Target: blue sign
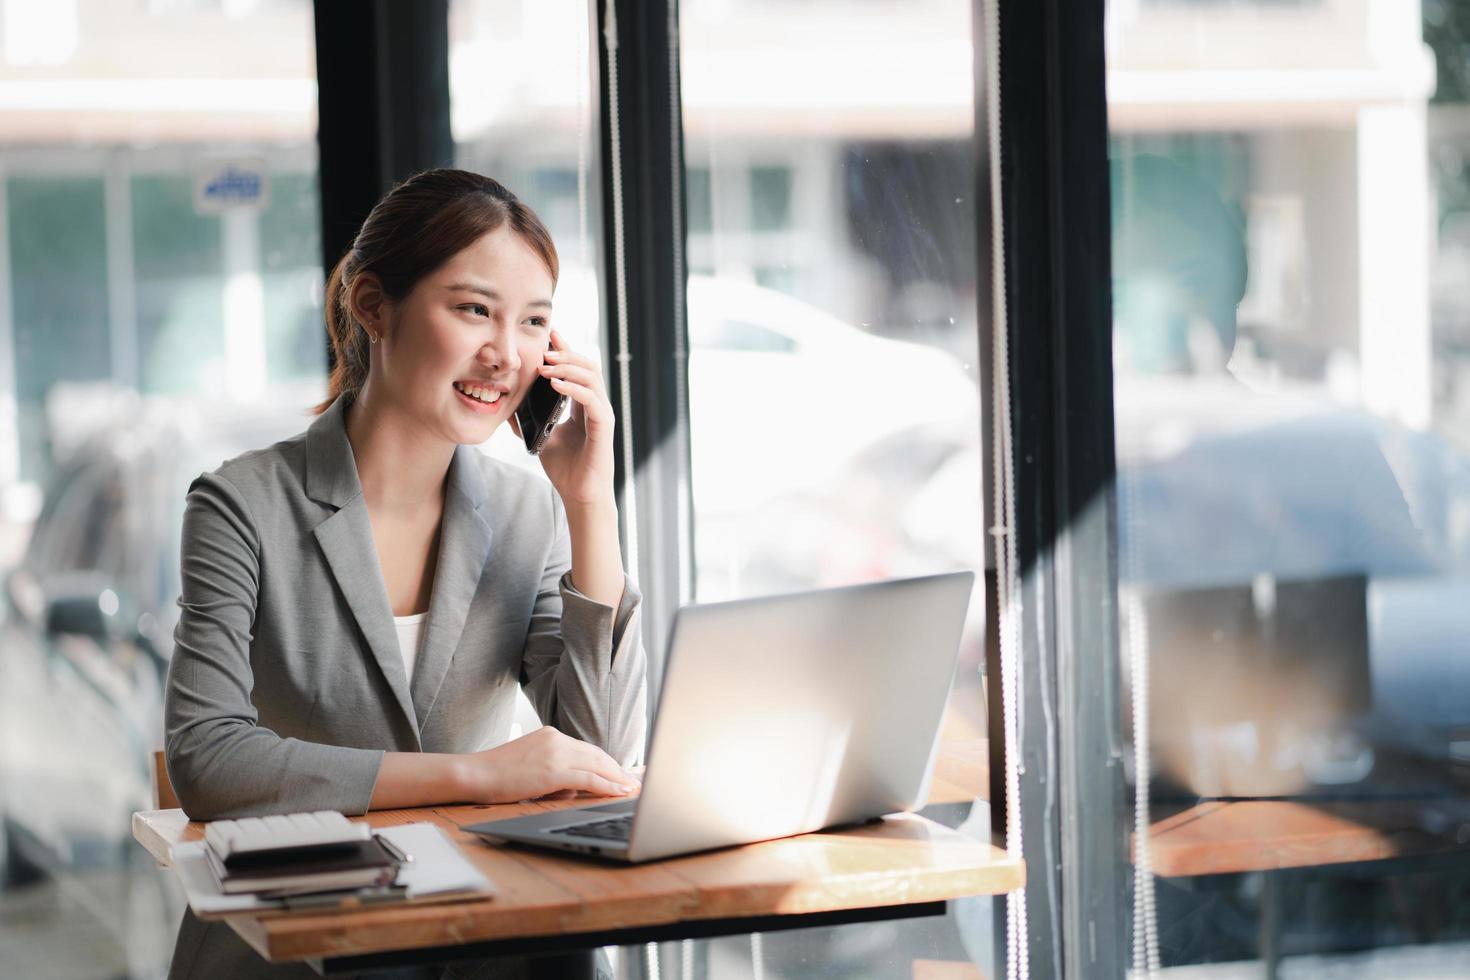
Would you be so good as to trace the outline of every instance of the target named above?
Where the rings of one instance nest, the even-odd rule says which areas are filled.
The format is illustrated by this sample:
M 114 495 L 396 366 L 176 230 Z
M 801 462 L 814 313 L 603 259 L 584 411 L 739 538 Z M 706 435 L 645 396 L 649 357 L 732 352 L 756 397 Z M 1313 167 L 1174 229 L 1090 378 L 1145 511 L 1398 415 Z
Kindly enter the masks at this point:
M 265 206 L 268 190 L 268 178 L 263 161 L 237 159 L 226 162 L 216 161 L 208 163 L 196 172 L 195 189 L 195 208 L 201 213 L 215 214 L 230 210 L 242 209 L 253 210 Z

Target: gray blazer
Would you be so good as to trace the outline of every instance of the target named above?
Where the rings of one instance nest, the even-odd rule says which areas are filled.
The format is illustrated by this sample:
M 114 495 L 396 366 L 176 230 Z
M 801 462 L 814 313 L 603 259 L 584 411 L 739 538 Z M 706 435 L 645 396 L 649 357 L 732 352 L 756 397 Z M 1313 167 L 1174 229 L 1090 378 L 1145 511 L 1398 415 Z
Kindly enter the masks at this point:
M 641 594 L 629 579 L 618 609 L 592 601 L 571 586 L 569 533 L 561 500 L 549 483 L 464 445 L 456 447 L 448 473 L 438 558 L 421 649 L 411 678 L 407 678 L 345 422 L 345 395 L 296 437 L 228 461 L 191 484 L 183 520 L 181 609 L 164 702 L 167 771 L 184 810 L 196 820 L 329 808 L 357 815 L 367 810 L 384 751 L 469 752 L 507 740 L 517 684 L 522 685 L 544 722 L 601 747 L 623 764 L 635 764 L 644 749 L 647 667 L 637 624 Z

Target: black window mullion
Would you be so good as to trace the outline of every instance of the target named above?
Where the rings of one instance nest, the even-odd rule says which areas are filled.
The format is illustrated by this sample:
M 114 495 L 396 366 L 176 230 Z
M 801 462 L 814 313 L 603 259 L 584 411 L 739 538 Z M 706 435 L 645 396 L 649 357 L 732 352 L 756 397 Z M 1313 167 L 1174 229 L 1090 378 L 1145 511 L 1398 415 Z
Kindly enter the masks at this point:
M 1027 872 L 1028 946 L 1032 976 L 1120 977 L 1126 973 L 1129 926 L 1126 850 L 1130 824 L 1123 781 L 1118 686 L 1109 215 L 1102 4 L 1069 5 L 1062 0 L 999 0 L 999 25 L 982 24 L 984 3 L 975 2 L 978 31 L 998 28 L 1000 53 L 1001 181 L 1020 595 L 1022 815 Z M 990 658 L 993 826 L 1004 826 L 999 675 L 993 643 Z M 993 324 L 981 316 L 981 351 L 989 358 Z M 977 83 L 977 116 L 984 122 L 983 86 Z M 977 73 L 984 73 L 980 39 L 977 35 Z
M 314 0 L 314 18 L 319 111 L 318 116 L 319 172 L 323 262 L 328 273 L 345 252 L 372 207 L 394 184 L 419 171 L 453 165 L 448 69 L 448 0 L 416 0 L 411 4 L 388 0 Z M 333 355 L 328 344 L 329 369 Z
M 636 544 L 638 582 L 644 594 L 643 629 L 650 660 L 650 704 L 656 700 L 664 643 L 674 610 L 693 593 L 693 513 L 690 481 L 684 252 L 682 112 L 679 87 L 677 3 L 673 0 L 593 0 L 596 18 L 595 42 L 599 48 L 600 156 L 604 243 L 603 247 L 605 348 L 614 354 L 609 360 L 608 390 L 618 417 L 616 476 L 625 547 Z M 615 23 L 617 67 L 616 92 L 607 89 L 609 13 Z M 619 270 L 626 276 L 626 350 L 620 341 Z M 624 440 L 625 426 L 631 436 L 631 475 Z M 626 358 L 627 380 L 622 377 L 620 357 Z M 622 163 L 615 186 L 614 159 Z M 637 513 L 630 507 L 628 489 L 632 489 Z M 612 144 L 615 117 L 619 145 Z M 616 211 L 621 196 L 621 228 Z

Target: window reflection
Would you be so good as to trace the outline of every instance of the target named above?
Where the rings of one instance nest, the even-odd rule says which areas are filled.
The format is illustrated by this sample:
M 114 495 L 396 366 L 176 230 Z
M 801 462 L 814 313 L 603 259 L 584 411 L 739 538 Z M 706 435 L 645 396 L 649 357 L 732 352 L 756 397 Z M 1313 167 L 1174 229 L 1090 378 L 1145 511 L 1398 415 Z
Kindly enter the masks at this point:
M 1411 3 L 1338 0 L 1316 4 L 1111 4 L 1109 18 L 1113 290 L 1122 644 L 1132 732 L 1148 731 L 1129 773 L 1141 795 L 1146 775 L 1150 833 L 1133 841 L 1134 858 L 1152 863 L 1155 908 L 1135 893 L 1135 928 L 1149 930 L 1134 966 L 1155 955 L 1166 969 L 1231 961 L 1314 975 L 1333 967 L 1352 975 L 1435 976 L 1464 971 L 1466 929 L 1401 901 L 1420 892 L 1458 901 L 1470 890 L 1460 830 L 1470 816 L 1470 795 L 1453 747 L 1470 714 L 1458 660 L 1470 622 L 1463 603 L 1464 448 L 1451 311 L 1466 269 L 1450 270 L 1432 246 L 1438 205 L 1453 214 L 1458 171 L 1430 169 L 1446 140 L 1433 120 L 1456 110 L 1434 105 L 1433 62 L 1420 30 L 1463 36 L 1461 4 Z M 1440 60 L 1463 61 L 1463 48 L 1440 44 Z

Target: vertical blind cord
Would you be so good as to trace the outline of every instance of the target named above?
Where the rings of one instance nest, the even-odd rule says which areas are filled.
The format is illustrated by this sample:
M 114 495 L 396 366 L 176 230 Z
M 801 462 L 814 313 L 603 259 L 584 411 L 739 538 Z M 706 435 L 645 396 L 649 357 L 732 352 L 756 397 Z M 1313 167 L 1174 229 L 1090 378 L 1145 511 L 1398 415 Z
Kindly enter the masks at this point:
M 684 321 L 686 274 L 685 266 L 683 161 L 684 153 L 681 119 L 682 107 L 679 73 L 679 47 L 678 4 L 670 2 L 667 9 L 668 57 L 670 105 L 670 192 L 672 225 L 670 231 L 673 274 L 672 307 L 669 320 L 673 327 L 674 348 L 675 414 L 680 426 L 686 425 L 690 417 L 687 392 L 688 364 Z M 694 581 L 693 529 L 688 482 L 692 467 L 686 438 L 673 439 L 672 450 L 679 464 L 675 467 L 677 485 L 672 507 L 676 519 L 679 562 L 677 573 L 679 605 L 692 600 Z
M 1022 677 L 1016 631 L 1019 620 L 1014 491 L 1013 432 L 1010 398 L 1007 306 L 1005 284 L 1003 201 L 1001 191 L 1001 148 L 1000 57 L 998 0 L 984 0 L 984 23 L 987 119 L 991 206 L 992 344 L 992 437 L 994 536 L 1003 719 L 1006 808 L 1006 844 L 1009 855 L 1020 860 L 1024 854 L 1020 795 L 1019 690 Z M 1024 888 L 1007 893 L 1006 973 L 1008 980 L 1029 980 L 1029 958 L 1026 895 Z
M 630 353 L 627 308 L 627 287 L 621 161 L 621 141 L 617 78 L 618 35 L 614 0 L 605 0 L 604 44 L 607 52 L 607 102 L 609 115 L 611 187 L 613 214 L 614 277 L 617 331 L 615 361 L 620 385 L 618 413 L 623 422 L 620 428 L 625 487 L 621 511 L 626 526 L 627 572 L 635 580 L 639 578 L 638 530 L 635 469 L 631 420 Z
M 1132 586 L 1123 596 L 1126 626 L 1124 639 L 1129 660 L 1133 731 L 1134 781 L 1134 846 L 1133 969 L 1139 976 L 1154 978 L 1160 968 L 1154 883 L 1152 871 L 1149 804 L 1151 773 L 1149 659 L 1150 640 L 1144 606 L 1136 585 L 1141 581 L 1139 546 L 1141 538 L 1137 509 L 1136 476 L 1125 470 L 1122 480 L 1122 523 L 1128 534 L 1129 545 L 1124 550 L 1125 576 Z M 1131 172 L 1125 169 L 1121 187 L 1120 220 L 1126 224 L 1132 221 L 1133 184 Z M 1124 243 L 1134 240 L 1126 231 L 1118 239 Z
M 577 119 L 577 179 L 579 267 L 584 270 L 590 267 L 589 197 L 588 190 L 590 119 L 588 89 L 592 83 L 588 62 L 589 38 L 579 38 L 577 61 L 578 94 Z

